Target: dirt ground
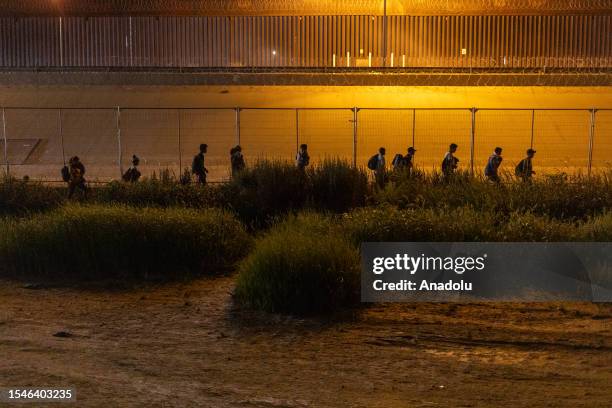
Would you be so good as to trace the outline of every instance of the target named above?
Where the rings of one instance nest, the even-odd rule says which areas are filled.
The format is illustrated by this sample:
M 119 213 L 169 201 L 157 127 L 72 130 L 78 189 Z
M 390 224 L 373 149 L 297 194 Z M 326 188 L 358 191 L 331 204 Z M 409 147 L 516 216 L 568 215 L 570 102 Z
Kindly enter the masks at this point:
M 0 386 L 75 386 L 78 406 L 277 407 L 610 407 L 612 392 L 612 306 L 587 304 L 384 304 L 331 320 L 288 318 L 236 310 L 231 300 L 234 278 L 224 277 L 126 290 L 106 290 L 25 287 L 23 283 L 0 282 Z M 71 334 L 67 337 L 54 337 L 60 330 Z

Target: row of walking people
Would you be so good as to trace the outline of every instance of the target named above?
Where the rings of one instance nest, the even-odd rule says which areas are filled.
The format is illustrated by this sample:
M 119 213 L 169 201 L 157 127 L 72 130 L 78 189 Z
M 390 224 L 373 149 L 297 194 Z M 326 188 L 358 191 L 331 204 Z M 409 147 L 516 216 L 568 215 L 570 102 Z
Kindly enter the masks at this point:
M 77 190 L 87 193 L 87 186 L 85 178 L 85 167 L 77 155 L 69 159 L 69 163 L 62 168 L 62 178 L 68 185 L 68 194 L 71 198 Z M 383 186 L 387 180 L 386 149 L 382 146 L 378 152 L 368 160 L 367 167 L 374 172 L 375 178 L 378 185 Z M 192 163 L 191 173 L 195 176 L 197 183 L 204 185 L 207 179 L 208 170 L 205 164 L 205 157 L 208 151 L 208 144 L 200 144 L 199 153 L 194 156 Z M 499 184 L 499 170 L 503 160 L 501 147 L 497 147 L 489 158 L 483 174 L 490 180 Z M 449 179 L 455 173 L 459 166 L 459 159 L 455 156 L 459 146 L 453 142 L 444 156 L 441 166 L 442 174 Z M 393 171 L 406 171 L 410 174 L 414 167 L 414 158 L 417 151 L 414 147 L 409 147 L 406 155 L 396 154 L 392 162 Z M 534 174 L 532 160 L 536 151 L 530 148 L 526 153 L 526 157 L 516 166 L 515 171 L 516 176 L 528 182 Z M 230 149 L 230 158 L 232 177 L 246 167 L 241 145 L 238 145 Z M 141 176 L 139 169 L 140 159 L 133 154 L 130 168 L 122 176 L 122 180 L 131 183 L 137 182 Z M 298 150 L 295 163 L 296 167 L 303 171 L 310 163 L 310 157 L 307 144 L 301 144 Z
M 388 173 L 385 156 L 386 156 L 386 148 L 380 147 L 378 153 L 374 155 L 368 160 L 367 167 L 374 172 L 376 183 L 380 186 L 384 186 L 387 179 Z M 502 154 L 503 149 L 500 147 L 496 147 L 488 159 L 484 171 L 484 176 L 489 180 L 496 183 L 501 183 L 499 173 L 503 159 Z M 448 150 L 442 159 L 441 168 L 441 172 L 446 179 L 451 179 L 459 167 L 459 159 L 455 156 L 459 146 L 455 143 L 451 143 Z M 514 172 L 517 177 L 525 182 L 529 182 L 535 173 L 532 161 L 536 152 L 533 148 L 526 149 L 526 157 L 521 160 L 515 167 Z M 417 151 L 414 147 L 409 147 L 405 156 L 399 153 L 394 156 L 391 166 L 394 172 L 404 171 L 411 175 L 414 168 L 414 158 Z

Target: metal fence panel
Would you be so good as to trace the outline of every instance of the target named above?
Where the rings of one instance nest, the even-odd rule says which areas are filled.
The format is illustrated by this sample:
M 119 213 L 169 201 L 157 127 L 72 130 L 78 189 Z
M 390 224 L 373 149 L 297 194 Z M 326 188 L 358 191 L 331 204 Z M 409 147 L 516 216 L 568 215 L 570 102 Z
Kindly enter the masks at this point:
M 415 117 L 415 141 L 414 146 L 417 150 L 415 157 L 415 165 L 426 170 L 440 170 L 442 160 L 451 143 L 455 143 L 459 146 L 456 156 L 460 160 L 459 165 L 460 170 L 470 170 L 471 122 L 471 112 L 467 109 L 417 110 Z
M 63 66 L 86 67 L 96 66 L 151 67 L 333 67 L 382 67 L 409 67 L 556 68 L 611 67 L 612 61 L 610 28 L 612 15 L 402 15 L 398 16 L 346 15 L 304 15 L 300 16 L 238 16 L 36 17 L 0 18 L 0 67 L 54 67 Z
M 360 109 L 358 115 L 357 164 L 365 167 L 369 158 L 373 155 L 377 153 L 380 147 L 385 147 L 387 152 L 386 157 L 390 164 L 395 154 L 401 153 L 403 155 L 407 155 L 407 148 L 413 145 L 413 118 L 415 111 L 411 110 L 375 109 Z
M 10 166 L 10 174 L 19 178 L 26 176 L 35 179 L 59 179 L 63 161 L 62 144 L 59 125 L 59 111 L 51 109 L 7 109 L 5 111 L 8 161 Z
M 108 180 L 119 176 L 118 164 L 119 160 L 119 146 L 117 141 L 116 110 L 112 109 L 61 109 L 61 129 L 66 160 L 73 156 L 78 156 L 86 167 L 86 180 Z
M 598 172 L 600 172 L 612 169 L 612 110 L 600 110 L 596 112 L 593 143 L 593 169 Z
M 591 161 L 594 173 L 610 169 L 612 160 L 612 110 L 568 109 L 551 110 L 541 109 L 369 109 L 350 108 L 338 109 L 287 108 L 271 109 L 178 109 L 135 108 L 95 109 L 78 108 L 70 109 L 4 108 L 5 118 L 2 129 L 6 128 L 6 153 L 11 174 L 17 177 L 29 176 L 34 179 L 59 180 L 61 166 L 73 155 L 79 156 L 87 167 L 87 180 L 104 181 L 117 178 L 129 167 L 133 153 L 140 157 L 142 174 L 147 177 L 166 169 L 177 178 L 182 170 L 188 170 L 201 142 L 209 145 L 206 161 L 210 182 L 228 179 L 230 164 L 229 149 L 241 143 L 246 161 L 251 164 L 261 158 L 293 161 L 299 144 L 308 143 L 313 166 L 325 158 L 339 158 L 362 167 L 381 145 L 386 148 L 389 167 L 396 152 L 404 154 L 408 146 L 413 145 L 417 149 L 414 164 L 425 171 L 438 170 L 450 143 L 457 143 L 461 170 L 470 170 L 473 158 L 475 174 L 480 175 L 488 157 L 497 145 L 503 148 L 504 163 L 502 169 L 511 172 L 530 146 L 538 151 L 534 163 L 538 174 L 588 172 Z M 6 168 L 4 134 L 0 138 L 0 165 Z
M 292 109 L 281 110 L 271 109 L 242 109 L 240 117 L 240 144 L 243 149 L 243 153 L 250 161 L 259 159 L 286 160 L 292 161 L 295 157 L 297 149 L 297 129 L 296 125 L 298 120 L 296 111 Z
M 200 144 L 207 143 L 209 153 L 206 156 L 206 166 L 209 171 L 208 177 L 211 181 L 228 179 L 229 175 L 229 150 L 237 144 L 236 129 L 236 117 L 234 109 L 186 109 L 180 111 L 180 142 L 181 158 L 180 163 L 184 172 L 185 170 L 190 171 L 193 158 L 199 151 Z
M 161 170 L 166 170 L 178 177 L 180 173 L 179 159 L 180 155 L 179 145 L 178 114 L 177 109 L 121 109 L 121 146 L 123 170 L 126 170 L 134 154 L 140 158 L 140 168 L 143 175 L 150 176 L 155 172 L 158 176 Z
M 537 165 L 547 173 L 558 172 L 569 172 L 578 170 L 586 173 L 588 167 L 589 145 L 590 112 L 586 110 L 537 110 L 535 114 L 534 139 L 533 145 L 537 153 Z
M 307 109 L 299 111 L 299 144 L 307 143 L 312 165 L 320 162 L 326 158 L 339 158 L 352 163 L 353 157 L 354 140 L 353 111 L 350 109 Z
M 516 164 L 526 156 L 526 150 L 531 147 L 532 129 L 532 110 L 478 110 L 476 114 L 476 126 L 474 151 L 475 155 L 474 164 L 475 172 L 482 174 L 489 157 L 496 147 L 503 147 L 503 160 L 501 170 L 513 173 Z

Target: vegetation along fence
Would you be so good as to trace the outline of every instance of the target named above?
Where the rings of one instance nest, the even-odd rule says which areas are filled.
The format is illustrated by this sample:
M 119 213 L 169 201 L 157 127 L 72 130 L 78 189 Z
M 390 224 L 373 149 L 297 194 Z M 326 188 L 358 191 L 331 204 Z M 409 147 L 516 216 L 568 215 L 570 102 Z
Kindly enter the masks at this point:
M 389 162 L 396 153 L 405 153 L 409 146 L 416 147 L 415 165 L 425 170 L 437 169 L 450 143 L 457 143 L 461 168 L 481 173 L 488 157 L 496 146 L 502 147 L 505 160 L 501 167 L 511 171 L 530 147 L 537 150 L 533 165 L 538 175 L 559 172 L 592 174 L 612 167 L 612 109 L 508 109 L 448 108 L 433 109 L 417 108 L 176 108 L 44 108 L 6 107 L 1 110 L 0 161 L 3 171 L 15 176 L 48 181 L 59 181 L 61 167 L 73 155 L 79 156 L 86 166 L 89 180 L 105 181 L 117 178 L 129 166 L 133 153 L 141 159 L 141 172 L 147 176 L 166 168 L 177 176 L 184 168 L 189 168 L 201 142 L 209 145 L 206 166 L 210 169 L 209 179 L 216 182 L 229 176 L 229 149 L 239 143 L 242 147 L 247 163 L 260 159 L 294 160 L 298 146 L 303 143 L 308 144 L 312 162 L 338 157 L 358 166 L 365 166 L 368 159 L 382 146 L 386 147 Z

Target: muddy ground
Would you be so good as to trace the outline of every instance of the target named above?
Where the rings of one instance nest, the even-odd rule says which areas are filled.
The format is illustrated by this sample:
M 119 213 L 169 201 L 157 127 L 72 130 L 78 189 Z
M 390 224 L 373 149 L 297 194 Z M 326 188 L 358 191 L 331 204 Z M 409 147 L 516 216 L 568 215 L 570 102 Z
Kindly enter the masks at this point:
M 610 407 L 612 394 L 612 307 L 587 304 L 403 304 L 381 305 L 330 320 L 296 319 L 238 311 L 230 300 L 234 279 L 225 277 L 185 283 L 149 286 L 130 290 L 27 288 L 21 283 L 0 282 L 0 386 L 74 386 L 77 391 L 77 406 L 282 407 Z M 68 333 L 69 337 L 54 337 L 60 330 Z

